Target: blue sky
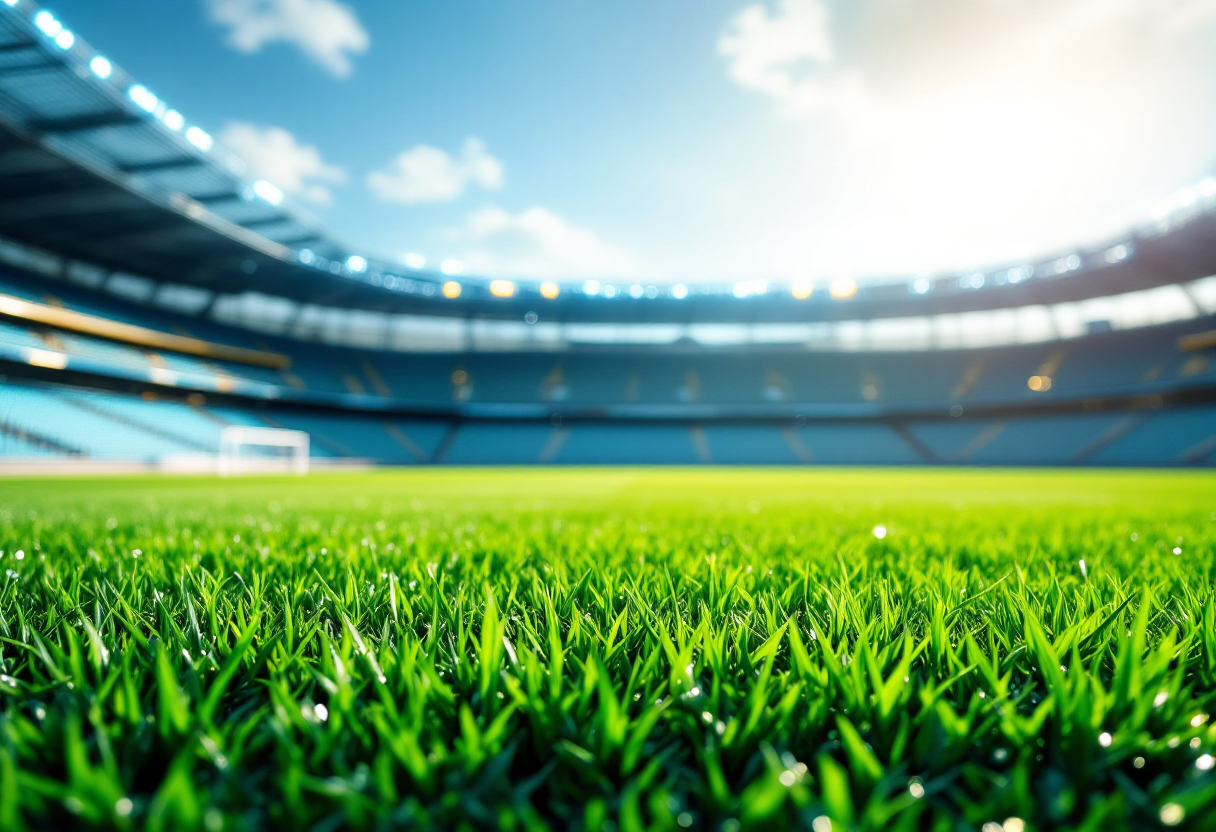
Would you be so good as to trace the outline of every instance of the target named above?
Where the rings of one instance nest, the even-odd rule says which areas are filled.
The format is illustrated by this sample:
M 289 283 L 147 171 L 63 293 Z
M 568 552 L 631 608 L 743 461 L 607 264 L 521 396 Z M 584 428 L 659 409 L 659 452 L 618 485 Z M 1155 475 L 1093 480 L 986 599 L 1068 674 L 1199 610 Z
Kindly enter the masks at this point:
M 453 257 L 477 274 L 547 278 L 617 277 L 655 280 L 832 279 L 994 265 L 1106 239 L 1147 218 L 1155 202 L 1214 172 L 1216 145 L 1216 0 L 430 0 L 58 0 L 44 4 L 87 40 L 316 213 L 335 236 L 389 260 L 420 252 L 431 265 Z

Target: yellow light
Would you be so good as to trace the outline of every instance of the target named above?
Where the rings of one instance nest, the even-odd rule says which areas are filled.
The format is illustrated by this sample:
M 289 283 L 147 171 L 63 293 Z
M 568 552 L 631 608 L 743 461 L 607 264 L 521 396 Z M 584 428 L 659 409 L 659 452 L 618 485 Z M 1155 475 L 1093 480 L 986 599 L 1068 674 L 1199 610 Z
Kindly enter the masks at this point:
M 63 369 L 67 366 L 68 360 L 67 356 L 63 353 L 53 351 L 34 348 L 30 348 L 27 352 L 27 363 L 33 366 L 52 369 Z
M 555 283 L 551 282 L 547 282 L 540 285 L 540 292 L 543 297 L 547 299 L 556 299 L 560 293 L 560 287 Z
M 1037 392 L 1045 392 L 1050 389 L 1052 385 L 1052 381 L 1050 377 L 1045 375 L 1033 375 L 1028 380 L 1028 386 L 1030 390 Z
M 491 294 L 497 297 L 507 298 L 512 297 L 515 293 L 516 288 L 513 282 L 506 280 L 493 280 L 489 285 L 489 290 Z
M 795 281 L 791 287 L 791 293 L 794 298 L 801 300 L 809 299 L 813 292 L 813 284 L 809 281 Z
M 443 284 L 442 292 L 445 297 L 452 299 L 459 297 L 462 290 L 461 284 L 455 281 L 448 281 Z
M 857 292 L 857 286 L 854 280 L 848 279 L 839 279 L 832 282 L 830 286 L 830 293 L 833 298 L 840 299 L 844 299 L 852 297 Z

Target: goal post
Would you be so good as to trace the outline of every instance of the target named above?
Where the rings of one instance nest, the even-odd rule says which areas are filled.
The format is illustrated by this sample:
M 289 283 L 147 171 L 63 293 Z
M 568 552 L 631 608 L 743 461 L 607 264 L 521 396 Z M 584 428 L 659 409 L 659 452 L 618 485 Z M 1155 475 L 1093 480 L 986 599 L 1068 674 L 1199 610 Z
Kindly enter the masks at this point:
M 309 434 L 303 431 L 243 426 L 230 426 L 222 429 L 218 459 L 218 472 L 220 476 L 232 476 L 244 474 L 262 474 L 289 473 L 302 476 L 309 472 Z

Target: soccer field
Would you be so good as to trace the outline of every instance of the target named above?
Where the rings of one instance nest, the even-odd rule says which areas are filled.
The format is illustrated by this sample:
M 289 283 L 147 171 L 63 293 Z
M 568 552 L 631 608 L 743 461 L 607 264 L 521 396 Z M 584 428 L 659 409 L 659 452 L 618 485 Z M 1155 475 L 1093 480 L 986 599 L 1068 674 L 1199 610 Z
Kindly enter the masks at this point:
M 1024 472 L 925 470 L 446 470 L 268 479 L 6 480 L 0 493 L 0 828 L 239 829 L 639 829 L 984 830 L 1215 828 L 1216 601 L 1213 597 L 1216 476 L 1198 472 Z

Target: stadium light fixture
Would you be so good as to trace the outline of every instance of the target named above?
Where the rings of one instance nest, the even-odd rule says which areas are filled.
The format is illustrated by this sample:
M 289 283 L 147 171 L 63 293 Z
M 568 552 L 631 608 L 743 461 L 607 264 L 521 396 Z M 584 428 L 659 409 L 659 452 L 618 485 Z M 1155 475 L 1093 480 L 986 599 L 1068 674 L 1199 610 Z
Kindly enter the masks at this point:
M 76 39 L 74 34 L 69 30 L 63 28 L 54 38 L 55 44 L 62 50 L 66 51 L 71 49 L 75 44 Z
M 851 279 L 839 279 L 832 282 L 829 288 L 830 295 L 836 299 L 847 299 L 853 297 L 857 291 L 857 285 L 855 281 Z
M 185 122 L 184 118 L 180 112 L 171 109 L 166 111 L 162 119 L 166 127 L 175 132 L 179 132 L 183 129 Z
M 10 7 L 15 7 L 20 0 L 3 0 L 6 5 Z
M 1104 254 L 1104 258 L 1106 262 L 1112 264 L 1120 262 L 1126 259 L 1130 253 L 1128 244 L 1119 244 L 1107 250 Z
M 461 295 L 462 289 L 461 284 L 455 281 L 446 281 L 442 287 L 442 293 L 446 298 L 453 299 L 457 298 Z
M 610 284 L 603 287 L 602 293 L 605 298 L 614 298 L 617 294 L 617 287 Z
M 426 263 L 426 258 L 420 254 L 411 252 L 404 255 L 402 259 L 404 264 L 409 268 L 414 269 L 421 269 L 425 267 Z
M 633 284 L 630 288 L 629 293 L 632 298 L 639 299 L 643 296 L 645 290 L 641 284 Z
M 688 293 L 688 287 L 684 284 L 678 283 L 671 287 L 670 294 L 672 298 L 679 300 L 687 299 Z
M 921 295 L 927 294 L 932 287 L 932 282 L 928 279 L 923 277 L 915 280 L 912 284 L 912 289 L 916 294 Z
M 463 274 L 465 265 L 462 261 L 454 259 L 446 259 L 440 265 L 440 270 L 444 275 L 455 276 Z
M 1045 392 L 1051 389 L 1052 383 L 1050 376 L 1044 375 L 1033 375 L 1028 380 L 1028 385 L 1029 389 L 1035 392 Z
M 296 255 L 299 262 L 306 265 L 312 264 L 315 260 L 315 255 L 310 249 L 303 249 Z
M 129 99 L 141 109 L 149 113 L 154 113 L 159 105 L 159 98 L 141 84 L 134 84 L 127 91 Z
M 813 293 L 813 282 L 806 280 L 800 280 L 794 282 L 791 286 L 791 294 L 795 299 L 802 300 L 810 298 Z
M 55 38 L 63 29 L 62 23 L 50 12 L 46 10 L 41 10 L 35 16 L 33 21 L 36 27 L 45 35 L 50 38 Z
M 493 296 L 503 298 L 511 298 L 515 293 L 516 289 L 515 284 L 511 281 L 498 279 L 490 282 L 489 287 L 489 291 Z
M 588 280 L 583 285 L 583 294 L 590 296 L 598 296 L 601 292 L 601 285 L 599 281 L 593 280 Z
M 192 126 L 185 132 L 185 137 L 189 143 L 201 151 L 207 152 L 212 149 L 214 142 L 211 136 L 200 128 L 196 126 Z
M 368 264 L 366 258 L 358 255 L 351 255 L 346 259 L 345 264 L 348 269 L 353 272 L 360 273 L 366 271 Z
M 1205 198 L 1209 198 L 1216 197 L 1216 177 L 1208 177 L 1198 184 L 1197 189 L 1201 196 Z
M 101 79 L 105 80 L 111 77 L 113 70 L 113 65 L 108 59 L 101 55 L 96 55 L 91 60 L 89 64 L 90 69 L 95 76 Z
M 284 197 L 283 191 L 273 184 L 266 180 L 261 179 L 255 181 L 252 186 L 254 193 L 259 197 L 268 203 L 274 206 L 280 205 Z
M 552 300 L 557 298 L 560 293 L 560 288 L 557 283 L 551 282 L 546 282 L 541 284 L 539 290 L 542 297 Z

